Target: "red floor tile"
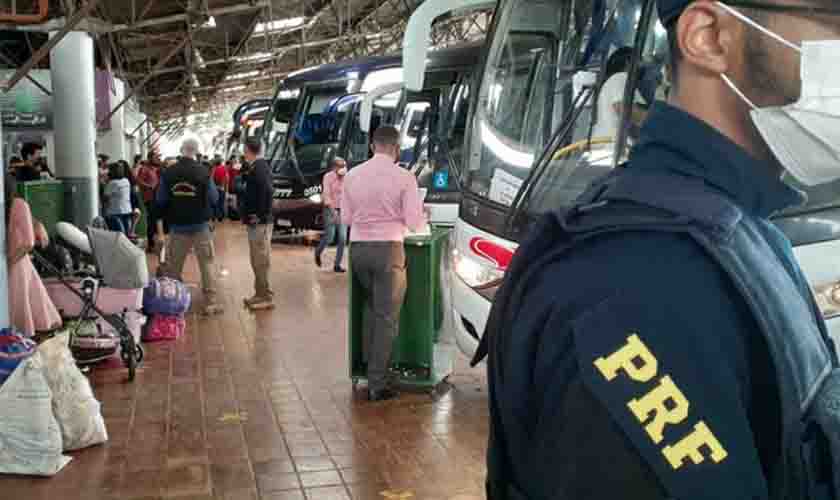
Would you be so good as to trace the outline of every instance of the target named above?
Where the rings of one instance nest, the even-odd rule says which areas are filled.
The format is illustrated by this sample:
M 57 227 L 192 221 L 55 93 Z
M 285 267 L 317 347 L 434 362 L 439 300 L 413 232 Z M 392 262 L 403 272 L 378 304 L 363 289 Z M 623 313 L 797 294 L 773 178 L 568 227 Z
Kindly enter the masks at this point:
M 412 491 L 421 500 L 481 498 L 487 425 L 487 403 L 483 369 L 470 370 L 462 358 L 451 380 L 455 387 L 447 394 L 434 398 L 426 394 L 407 394 L 395 402 L 372 404 L 365 402 L 362 390 L 354 392 L 347 376 L 347 278 L 314 269 L 310 248 L 275 244 L 273 277 L 278 308 L 256 316 L 241 308 L 241 298 L 251 292 L 252 282 L 244 228 L 232 223 L 217 230 L 218 265 L 228 273 L 219 282 L 227 313 L 212 319 L 189 316 L 187 334 L 176 342 L 146 345 L 146 363 L 134 384 L 124 383 L 125 370 L 118 363 L 93 370 L 91 377 L 97 397 L 101 400 L 110 440 L 106 445 L 74 454 L 75 460 L 53 479 L 35 479 L 0 476 L 0 491 L 14 500 L 77 498 L 88 500 L 128 500 L 174 498 L 198 500 L 324 500 L 339 499 L 380 500 L 382 491 Z M 197 265 L 189 258 L 186 273 L 189 283 L 197 284 Z

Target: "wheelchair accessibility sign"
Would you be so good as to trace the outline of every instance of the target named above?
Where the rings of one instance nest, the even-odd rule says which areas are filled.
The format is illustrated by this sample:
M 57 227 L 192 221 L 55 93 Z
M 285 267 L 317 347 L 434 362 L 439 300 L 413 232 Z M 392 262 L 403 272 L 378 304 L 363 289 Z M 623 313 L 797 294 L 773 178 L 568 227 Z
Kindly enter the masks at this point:
M 445 170 L 439 171 L 434 174 L 434 187 L 438 189 L 443 189 L 448 187 L 448 180 L 449 172 Z

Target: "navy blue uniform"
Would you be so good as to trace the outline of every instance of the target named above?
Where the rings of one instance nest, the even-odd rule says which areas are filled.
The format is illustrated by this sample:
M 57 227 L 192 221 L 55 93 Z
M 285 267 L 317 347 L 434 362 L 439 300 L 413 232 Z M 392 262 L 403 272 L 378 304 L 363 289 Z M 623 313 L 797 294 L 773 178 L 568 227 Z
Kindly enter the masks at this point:
M 487 459 L 501 465 L 526 498 L 597 499 L 615 498 L 666 499 L 663 481 L 682 482 L 695 489 L 709 489 L 709 498 L 730 498 L 735 484 L 703 484 L 710 467 L 725 466 L 730 471 L 748 471 L 757 482 L 752 491 L 771 490 L 768 479 L 781 454 L 779 391 L 767 345 L 750 309 L 727 275 L 694 240 L 682 233 L 621 231 L 587 240 L 536 274 L 497 333 L 502 339 L 493 346 L 488 367 L 492 426 L 504 439 L 502 456 Z M 803 297 L 811 297 L 786 238 L 766 220 L 773 213 L 804 201 L 802 194 L 783 183 L 773 166 L 758 162 L 716 130 L 676 108 L 658 102 L 642 130 L 641 138 L 625 168 L 648 173 L 666 173 L 701 183 L 730 200 L 761 228 L 761 235 L 792 276 Z M 658 414 L 648 406 L 665 394 L 676 395 Z M 678 407 L 686 411 L 663 420 L 663 414 Z M 633 370 L 648 385 L 633 384 Z M 699 444 L 702 452 L 692 453 L 690 444 Z M 528 252 L 528 241 L 519 250 Z

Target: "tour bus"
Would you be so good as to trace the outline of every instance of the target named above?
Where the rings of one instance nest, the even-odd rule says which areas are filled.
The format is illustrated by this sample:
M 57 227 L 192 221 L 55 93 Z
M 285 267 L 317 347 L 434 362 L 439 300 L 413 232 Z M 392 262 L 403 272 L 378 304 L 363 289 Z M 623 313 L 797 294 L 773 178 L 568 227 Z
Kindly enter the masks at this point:
M 416 92 L 405 89 L 402 82 L 377 88 L 366 94 L 361 105 L 361 133 L 368 133 L 380 124 L 394 125 L 400 130 L 401 142 L 400 163 L 417 176 L 419 187 L 426 192 L 425 204 L 430 214 L 430 222 L 436 225 L 453 226 L 456 219 L 460 194 L 459 181 L 463 158 L 463 151 L 470 94 L 474 74 L 483 53 L 483 44 L 471 44 L 431 52 L 426 63 L 423 88 Z M 389 121 L 382 109 L 394 102 L 400 102 L 395 121 Z
M 280 82 L 261 132 L 261 138 L 266 156 L 272 166 L 274 190 L 274 219 L 286 221 L 291 229 L 320 229 L 323 223 L 321 195 L 323 175 L 329 171 L 333 157 L 342 156 L 352 166 L 368 159 L 368 146 L 355 145 L 352 131 L 355 105 L 360 101 L 364 92 L 390 82 L 402 81 L 402 59 L 400 55 L 372 57 L 304 69 L 291 74 Z M 286 133 L 276 133 L 279 126 L 287 129 Z
M 266 112 L 270 107 L 272 100 L 267 98 L 260 98 L 247 101 L 239 106 L 234 113 L 233 118 L 233 129 L 228 139 L 227 151 L 225 156 L 227 160 L 232 155 L 242 155 L 244 144 L 249 139 L 260 136 Z M 278 129 L 272 132 L 277 133 Z
M 656 17 L 655 0 L 500 0 L 497 4 L 493 24 L 485 44 L 487 52 L 471 102 L 459 214 L 444 264 L 445 283 L 449 291 L 443 295 L 457 342 L 464 355 L 472 356 L 484 331 L 491 304 L 519 242 L 540 214 L 570 205 L 587 186 L 625 160 L 652 101 L 667 98 L 668 36 Z M 840 332 L 840 267 L 834 263 L 840 251 L 840 204 L 836 195 L 840 183 L 805 190 L 809 198 L 808 204 L 778 214 L 773 220 L 793 241 L 795 253 L 816 295 L 833 337 Z M 482 3 L 476 0 L 426 0 L 410 20 L 404 46 L 405 83 L 416 90 L 422 83 L 429 26 L 439 14 Z M 580 286 L 570 282 L 559 286 Z

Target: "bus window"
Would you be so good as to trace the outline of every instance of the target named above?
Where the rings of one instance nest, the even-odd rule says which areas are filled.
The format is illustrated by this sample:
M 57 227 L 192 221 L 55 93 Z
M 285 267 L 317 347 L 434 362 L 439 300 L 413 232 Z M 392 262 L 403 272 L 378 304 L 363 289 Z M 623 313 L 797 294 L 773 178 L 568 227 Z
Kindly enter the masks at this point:
M 597 68 L 591 67 L 574 75 L 580 86 L 593 85 L 592 97 L 581 104 L 580 114 L 568 137 L 552 155 L 535 178 L 527 197 L 522 200 L 522 209 L 529 220 L 545 212 L 561 209 L 571 204 L 591 183 L 609 172 L 619 160 L 625 158 L 629 149 L 638 137 L 639 128 L 653 100 L 664 95 L 663 65 L 667 58 L 667 34 L 655 17 L 645 31 L 645 42 L 639 66 L 639 77 L 633 91 L 629 121 L 623 126 L 625 89 L 629 80 L 630 58 L 635 41 L 635 30 L 626 30 L 624 38 L 613 32 L 608 38 L 610 45 Z M 616 5 L 614 16 L 639 20 L 640 2 L 633 0 L 623 0 Z M 624 126 L 628 139 L 624 151 L 617 151 L 617 138 Z

